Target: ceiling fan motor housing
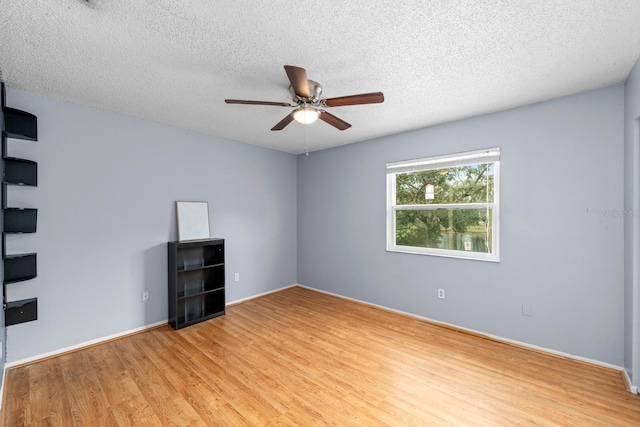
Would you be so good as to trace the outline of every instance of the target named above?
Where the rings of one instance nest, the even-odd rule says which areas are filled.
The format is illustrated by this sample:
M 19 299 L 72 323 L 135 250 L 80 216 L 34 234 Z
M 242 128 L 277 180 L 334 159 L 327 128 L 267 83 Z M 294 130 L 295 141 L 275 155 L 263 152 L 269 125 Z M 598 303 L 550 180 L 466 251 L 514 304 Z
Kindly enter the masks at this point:
M 320 97 L 322 90 L 322 85 L 319 83 L 312 80 L 308 80 L 309 94 L 310 92 L 311 97 L 307 99 L 298 96 L 291 85 L 289 86 L 289 90 L 293 100 L 295 102 L 299 105 L 305 104 L 319 105 Z

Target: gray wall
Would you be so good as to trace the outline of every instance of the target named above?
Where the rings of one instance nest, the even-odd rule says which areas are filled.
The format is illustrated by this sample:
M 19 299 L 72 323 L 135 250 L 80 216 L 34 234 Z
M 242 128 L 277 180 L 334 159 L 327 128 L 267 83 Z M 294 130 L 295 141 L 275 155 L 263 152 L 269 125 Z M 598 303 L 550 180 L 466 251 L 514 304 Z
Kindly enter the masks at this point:
M 484 116 L 318 152 L 298 157 L 298 283 L 482 332 L 620 366 L 623 366 L 623 290 L 623 110 L 624 86 L 617 86 Z M 501 146 L 501 263 L 495 263 L 385 252 L 385 162 L 492 147 Z M 522 304 L 532 304 L 533 316 L 522 316 Z M 437 300 L 437 287 L 446 289 L 446 300 Z
M 36 321 L 7 328 L 8 362 L 24 359 L 161 321 L 167 319 L 167 259 L 166 242 L 176 239 L 175 200 L 200 200 L 209 202 L 212 236 L 226 238 L 227 302 L 236 300 L 296 283 L 296 156 L 80 106 L 10 90 L 7 96 L 9 106 L 34 113 L 39 118 L 39 142 L 11 144 L 10 154 L 39 162 L 39 187 L 13 190 L 9 198 L 10 204 L 39 208 L 37 234 L 11 237 L 9 247 L 12 252 L 33 251 L 38 252 L 38 277 L 33 280 L 11 285 L 8 293 L 10 300 L 38 297 L 39 313 Z M 141 292 L 150 289 L 150 302 L 141 303 Z M 232 282 L 235 271 L 240 273 L 240 283 Z
M 634 386 L 640 386 L 640 258 L 639 248 L 640 221 L 638 217 L 640 210 L 640 183 L 638 179 L 640 172 L 640 149 L 634 129 L 634 122 L 640 115 L 640 62 L 634 66 L 625 83 L 624 134 L 625 206 L 624 230 L 625 260 L 625 329 L 624 344 L 625 342 L 624 366 L 631 379 Z

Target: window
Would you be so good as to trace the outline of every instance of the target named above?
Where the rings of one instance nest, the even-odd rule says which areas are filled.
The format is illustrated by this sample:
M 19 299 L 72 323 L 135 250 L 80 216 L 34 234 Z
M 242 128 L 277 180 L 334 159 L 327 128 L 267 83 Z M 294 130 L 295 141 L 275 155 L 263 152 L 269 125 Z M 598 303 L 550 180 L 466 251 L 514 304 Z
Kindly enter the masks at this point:
M 469 152 L 391 163 L 387 163 L 387 250 L 392 251 L 494 261 L 499 261 L 498 229 L 499 221 L 499 166 L 500 148 L 493 148 Z

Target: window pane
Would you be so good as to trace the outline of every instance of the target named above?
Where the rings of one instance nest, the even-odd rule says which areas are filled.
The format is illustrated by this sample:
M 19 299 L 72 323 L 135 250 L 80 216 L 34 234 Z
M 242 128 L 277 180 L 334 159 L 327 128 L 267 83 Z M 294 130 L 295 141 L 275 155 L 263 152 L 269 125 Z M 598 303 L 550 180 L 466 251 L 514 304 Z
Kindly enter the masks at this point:
M 494 163 L 486 163 L 417 172 L 396 174 L 396 205 L 415 204 L 436 204 L 494 202 Z
M 396 210 L 396 245 L 430 248 L 489 253 L 492 247 L 492 211 L 488 211 L 488 222 L 487 218 L 487 210 L 469 209 L 454 210 L 450 209 L 440 209 L 436 210 Z

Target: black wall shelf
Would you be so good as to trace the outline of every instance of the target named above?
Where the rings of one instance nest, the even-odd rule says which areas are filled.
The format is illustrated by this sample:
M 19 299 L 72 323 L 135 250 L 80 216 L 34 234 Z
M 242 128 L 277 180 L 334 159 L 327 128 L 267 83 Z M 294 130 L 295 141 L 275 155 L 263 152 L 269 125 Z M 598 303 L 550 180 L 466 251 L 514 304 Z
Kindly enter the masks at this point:
M 7 235 L 19 233 L 35 233 L 37 226 L 37 209 L 14 207 L 7 207 L 7 186 L 37 186 L 38 180 L 37 163 L 30 160 L 16 158 L 7 156 L 7 138 L 31 141 L 37 141 L 38 137 L 37 126 L 37 117 L 32 114 L 6 106 L 6 93 L 4 83 L 1 83 L 1 100 L 4 125 L 2 132 L 2 151 L 3 169 L 2 192 L 3 225 L 2 238 L 2 254 L 4 270 L 3 285 L 3 304 L 6 326 L 37 320 L 37 298 L 32 298 L 15 301 L 7 301 L 7 285 L 13 283 L 29 280 L 37 277 L 37 253 L 15 254 L 7 254 Z
M 5 325 L 9 326 L 30 321 L 37 320 L 37 297 L 23 300 L 15 301 L 6 303 L 5 312 Z
M 3 183 L 10 185 L 14 185 L 37 186 L 37 163 L 34 161 L 16 158 L 8 157 L 4 159 L 5 165 Z
M 19 208 L 4 208 L 4 233 L 35 233 L 37 225 L 37 209 Z
M 4 131 L 9 138 L 22 139 L 24 140 L 37 141 L 37 117 L 34 115 L 26 112 L 3 106 L 3 110 L 5 125 Z
M 37 277 L 37 253 L 28 253 L 30 254 L 5 255 L 3 260 L 4 266 L 4 276 L 3 283 L 6 284 L 29 280 Z

